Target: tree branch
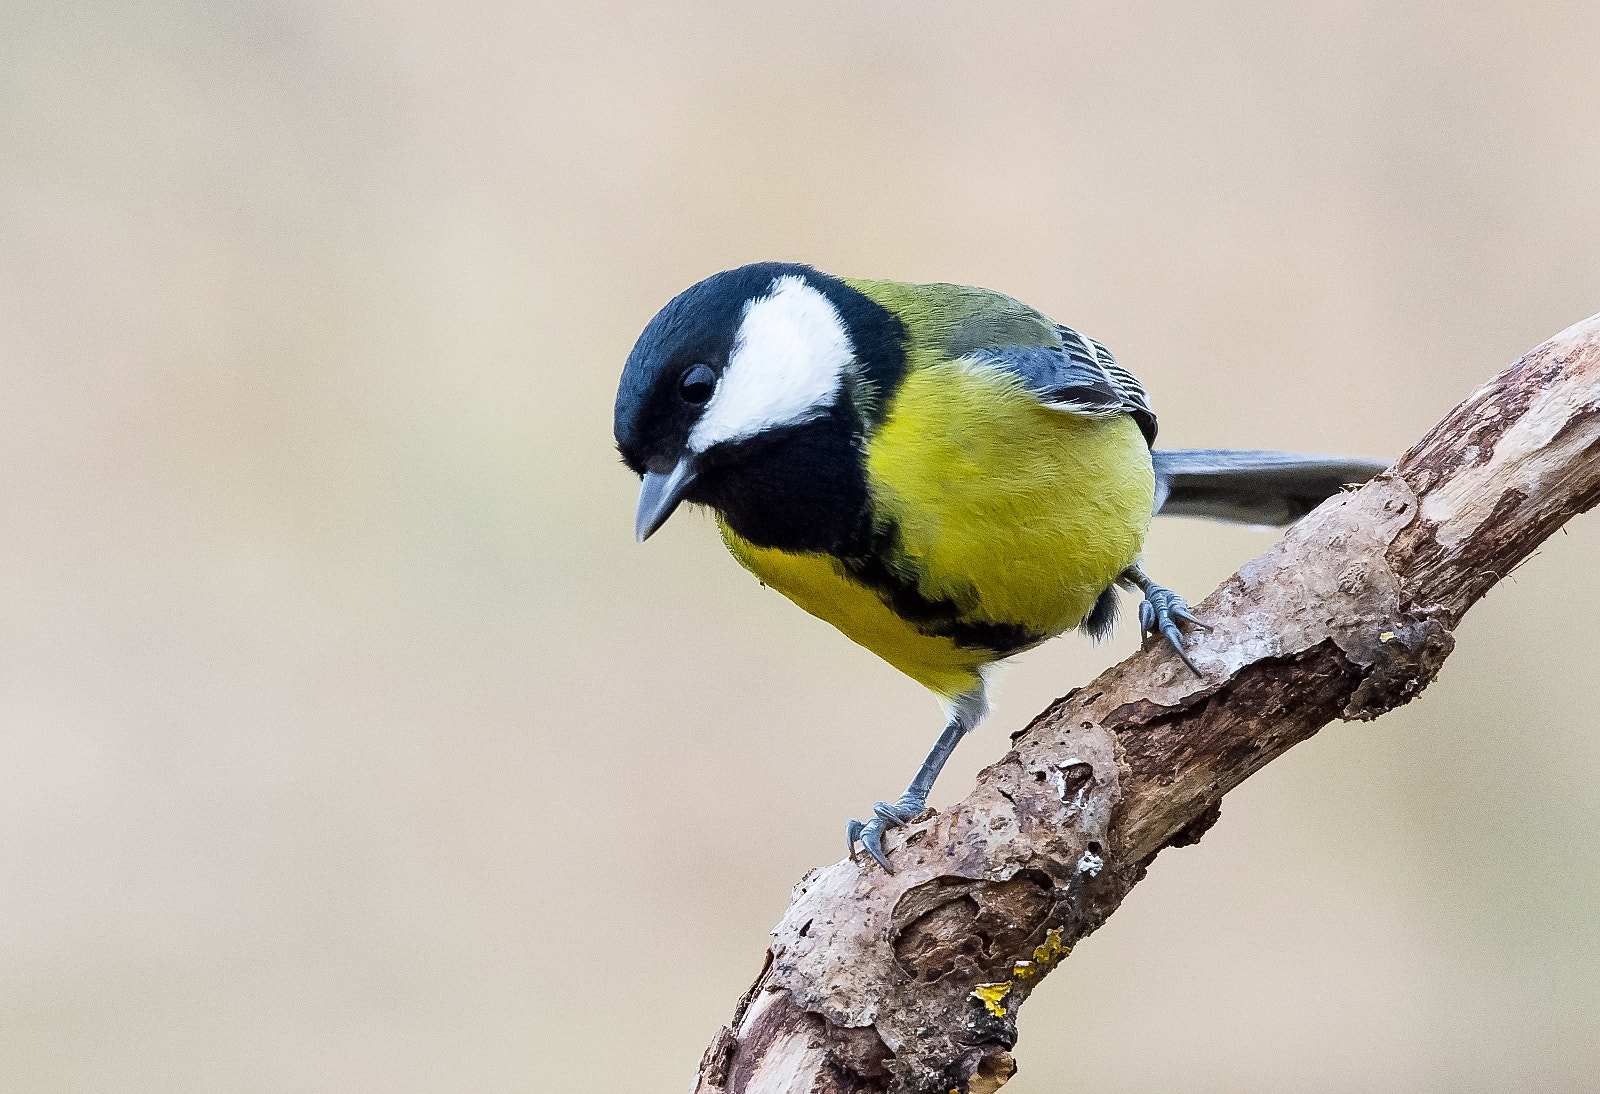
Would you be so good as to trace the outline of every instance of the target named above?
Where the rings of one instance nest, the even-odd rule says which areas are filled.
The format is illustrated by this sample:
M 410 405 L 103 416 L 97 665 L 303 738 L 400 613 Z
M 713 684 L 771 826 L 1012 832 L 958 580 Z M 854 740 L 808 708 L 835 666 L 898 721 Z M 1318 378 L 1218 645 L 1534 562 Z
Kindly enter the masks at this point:
M 1454 646 L 1452 632 L 1468 609 L 1568 519 L 1600 502 L 1600 320 L 1599 314 L 1556 336 L 1471 395 L 1377 480 L 1325 503 L 1208 597 L 1197 612 L 1215 628 L 1194 642 L 1198 679 L 1160 646 L 1139 652 L 1054 704 L 1015 737 L 1015 748 L 980 774 L 974 793 L 945 813 L 929 811 L 885 840 L 898 872 L 890 877 L 864 857 L 810 872 L 797 886 L 759 977 L 704 1055 L 695 1089 L 700 1094 L 991 1094 L 1012 1075 L 1017 1009 L 1048 972 L 1113 912 L 1163 848 L 1194 843 L 1217 818 L 1222 796 L 1255 771 L 1335 718 L 1369 720 L 1410 700 L 1431 681 Z

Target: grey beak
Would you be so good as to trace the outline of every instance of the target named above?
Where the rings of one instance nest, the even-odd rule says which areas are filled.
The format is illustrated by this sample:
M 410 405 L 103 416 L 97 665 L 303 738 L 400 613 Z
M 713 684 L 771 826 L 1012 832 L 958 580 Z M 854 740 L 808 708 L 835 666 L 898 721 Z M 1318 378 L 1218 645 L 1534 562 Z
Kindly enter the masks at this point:
M 645 541 L 671 516 L 682 499 L 683 494 L 696 479 L 691 455 L 685 454 L 670 473 L 646 472 L 643 477 L 636 515 L 636 535 L 639 542 Z

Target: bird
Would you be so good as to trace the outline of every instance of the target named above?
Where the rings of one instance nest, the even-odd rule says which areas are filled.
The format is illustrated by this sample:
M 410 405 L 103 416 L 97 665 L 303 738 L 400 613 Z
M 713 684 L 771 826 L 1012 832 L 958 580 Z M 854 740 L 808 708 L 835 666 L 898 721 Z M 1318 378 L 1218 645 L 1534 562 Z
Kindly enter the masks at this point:
M 861 848 L 893 874 L 883 835 L 919 816 L 947 757 L 988 712 L 988 679 L 995 664 L 1069 630 L 1103 640 L 1117 621 L 1119 587 L 1139 593 L 1140 632 L 1199 674 L 1187 647 L 1206 627 L 1179 594 L 1151 580 L 1139 559 L 1153 515 L 1188 515 L 1256 525 L 1290 524 L 1347 485 L 1365 481 L 1386 467 L 1384 461 L 1234 449 L 1156 449 L 1157 419 L 1143 385 L 1101 343 L 1000 292 L 961 285 L 839 278 L 797 262 L 757 262 L 712 275 L 678 294 L 649 321 L 625 361 L 615 402 L 614 434 L 623 463 L 641 478 L 634 532 L 642 543 L 685 502 L 712 510 L 727 550 L 760 580 L 929 689 L 944 709 L 945 726 L 905 792 L 845 827 L 851 857 Z

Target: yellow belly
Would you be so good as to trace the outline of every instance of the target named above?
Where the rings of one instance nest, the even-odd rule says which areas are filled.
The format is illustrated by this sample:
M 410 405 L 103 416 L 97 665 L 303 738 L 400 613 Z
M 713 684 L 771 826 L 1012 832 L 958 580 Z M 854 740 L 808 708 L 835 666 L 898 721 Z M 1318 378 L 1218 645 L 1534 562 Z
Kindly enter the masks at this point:
M 949 638 L 921 633 L 887 607 L 875 591 L 851 579 L 837 560 L 820 553 L 795 554 L 749 544 L 719 520 L 724 541 L 736 559 L 767 585 L 779 591 L 803 609 L 837 627 L 840 631 L 939 695 L 949 699 L 967 693 L 979 683 L 978 669 L 996 659 L 989 650 L 960 647 Z
M 1020 625 L 1044 637 L 1078 626 L 1103 590 L 1138 556 L 1150 521 L 1154 482 L 1148 447 L 1131 418 L 1091 419 L 1045 408 L 1007 373 L 952 362 L 926 364 L 907 376 L 867 449 L 867 478 L 874 516 L 899 528 L 898 549 L 888 565 L 928 600 L 953 602 L 966 622 Z M 999 657 L 992 649 L 962 646 L 948 637 L 926 634 L 894 613 L 874 590 L 854 580 L 839 561 L 822 554 L 795 554 L 754 546 L 723 525 L 723 538 L 734 556 L 764 582 L 943 697 L 952 698 L 978 685 L 980 668 Z

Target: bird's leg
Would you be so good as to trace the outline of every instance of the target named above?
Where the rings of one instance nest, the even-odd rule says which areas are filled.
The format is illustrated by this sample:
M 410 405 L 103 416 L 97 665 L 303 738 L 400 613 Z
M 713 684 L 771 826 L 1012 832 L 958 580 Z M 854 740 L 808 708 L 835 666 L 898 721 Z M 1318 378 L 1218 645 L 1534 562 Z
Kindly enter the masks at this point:
M 1190 613 L 1186 600 L 1176 593 L 1152 581 L 1137 562 L 1123 571 L 1117 580 L 1123 585 L 1140 591 L 1144 598 L 1140 605 L 1139 614 L 1142 635 L 1149 639 L 1158 633 L 1166 638 L 1186 666 L 1197 675 L 1202 675 L 1188 657 L 1178 622 L 1209 632 L 1211 628 Z
M 927 798 L 940 772 L 962 737 L 980 722 L 988 707 L 981 684 L 977 689 L 961 697 L 953 704 L 947 724 L 904 793 L 893 803 L 879 801 L 873 805 L 874 819 L 864 824 L 852 818 L 847 824 L 848 853 L 853 856 L 858 841 L 889 874 L 894 872 L 882 848 L 882 837 L 887 830 L 908 823 L 925 809 Z

